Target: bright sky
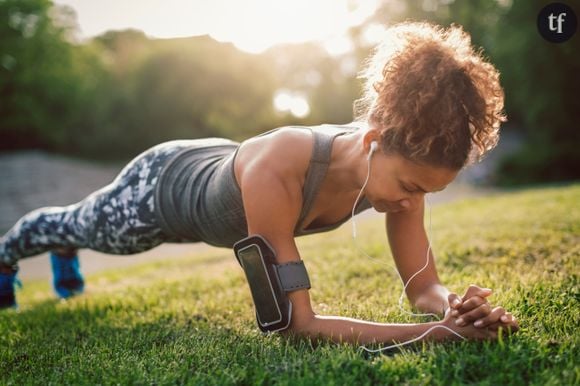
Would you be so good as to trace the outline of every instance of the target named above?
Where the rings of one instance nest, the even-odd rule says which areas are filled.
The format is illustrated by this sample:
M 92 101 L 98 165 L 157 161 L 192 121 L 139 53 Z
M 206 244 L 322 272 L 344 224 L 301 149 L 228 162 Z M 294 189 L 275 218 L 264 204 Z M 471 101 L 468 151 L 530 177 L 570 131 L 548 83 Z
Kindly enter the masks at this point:
M 233 42 L 238 48 L 249 52 L 258 53 L 277 43 L 313 41 L 321 41 L 331 54 L 341 54 L 350 50 L 351 45 L 345 34 L 349 27 L 361 24 L 376 9 L 378 0 L 54 0 L 55 3 L 69 5 L 76 11 L 82 37 L 90 37 L 112 29 L 136 28 L 145 32 L 148 36 L 162 38 L 190 36 L 208 34 L 217 40 Z

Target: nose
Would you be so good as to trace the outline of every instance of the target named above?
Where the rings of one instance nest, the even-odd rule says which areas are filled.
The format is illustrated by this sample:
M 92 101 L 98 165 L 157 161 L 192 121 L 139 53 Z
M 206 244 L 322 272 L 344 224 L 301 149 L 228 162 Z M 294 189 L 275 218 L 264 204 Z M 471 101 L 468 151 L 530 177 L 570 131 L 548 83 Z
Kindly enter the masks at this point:
M 409 200 L 407 199 L 402 199 L 404 200 L 400 200 L 399 203 L 400 206 L 405 209 L 409 209 L 411 206 L 411 204 Z
M 424 194 L 415 194 L 410 197 L 399 200 L 399 204 L 402 208 L 406 210 L 411 209 L 415 207 L 419 201 L 423 199 Z

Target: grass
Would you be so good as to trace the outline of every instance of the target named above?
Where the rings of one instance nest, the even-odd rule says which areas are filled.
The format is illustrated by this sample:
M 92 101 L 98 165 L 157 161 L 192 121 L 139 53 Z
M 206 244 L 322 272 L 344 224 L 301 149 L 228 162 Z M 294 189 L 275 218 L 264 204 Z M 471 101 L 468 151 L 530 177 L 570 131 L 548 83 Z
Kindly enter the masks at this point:
M 453 290 L 461 292 L 472 282 L 494 288 L 493 301 L 512 311 L 520 319 L 520 333 L 492 342 L 423 343 L 386 354 L 366 354 L 353 346 L 324 343 L 314 347 L 306 341 L 289 341 L 277 335 L 262 336 L 256 327 L 251 299 L 243 275 L 231 251 L 225 249 L 182 259 L 139 266 L 88 276 L 88 293 L 65 302 L 56 301 L 47 282 L 28 283 L 18 294 L 20 312 L 0 312 L 0 384 L 207 384 L 358 385 L 391 384 L 478 384 L 487 385 L 510 384 L 580 384 L 580 287 L 579 283 L 580 243 L 580 185 L 533 189 L 433 207 L 433 240 L 441 278 Z M 404 315 L 396 306 L 401 287 L 392 268 L 361 255 L 351 243 L 349 225 L 333 232 L 297 239 L 312 281 L 311 297 L 316 313 L 346 316 L 382 322 L 417 322 L 416 318 Z M 375 219 L 358 222 L 358 245 L 384 262 L 389 261 L 383 222 Z

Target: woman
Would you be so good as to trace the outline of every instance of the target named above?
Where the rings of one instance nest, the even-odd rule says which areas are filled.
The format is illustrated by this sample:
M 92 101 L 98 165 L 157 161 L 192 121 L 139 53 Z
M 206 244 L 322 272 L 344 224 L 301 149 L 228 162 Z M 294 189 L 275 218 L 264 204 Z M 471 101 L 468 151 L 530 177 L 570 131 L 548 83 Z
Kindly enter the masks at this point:
M 82 292 L 84 281 L 78 269 L 77 248 L 88 248 L 115 254 L 129 254 L 144 251 L 165 242 L 203 241 L 212 245 L 231 248 L 233 244 L 249 235 L 260 235 L 274 248 L 278 264 L 301 261 L 294 237 L 331 230 L 346 222 L 352 210 L 358 212 L 371 207 L 386 214 L 386 227 L 394 258 L 402 278 L 406 283 L 423 266 L 428 243 L 423 224 L 424 194 L 444 189 L 465 165 L 480 158 L 496 144 L 503 106 L 503 94 L 496 69 L 472 49 L 468 35 L 457 26 L 445 30 L 427 23 L 405 23 L 393 27 L 370 59 L 363 76 L 366 80 L 366 93 L 359 102 L 359 116 L 356 123 L 344 126 L 286 127 L 272 130 L 240 143 L 220 138 L 171 141 L 153 147 L 132 160 L 112 183 L 74 205 L 39 209 L 24 216 L 0 241 L 0 294 L 6 307 L 14 304 L 14 278 L 18 259 L 51 250 L 56 290 L 62 298 Z M 492 290 L 471 286 L 462 297 L 450 293 L 439 281 L 434 264 L 430 264 L 405 287 L 409 300 L 421 311 L 441 314 L 452 308 L 441 322 L 396 325 L 373 323 L 355 319 L 318 315 L 313 312 L 307 288 L 289 292 L 288 297 L 293 304 L 290 327 L 282 332 L 307 337 L 360 343 L 404 341 L 432 331 L 425 339 L 454 339 L 457 333 L 467 338 L 494 338 L 499 327 L 517 330 L 517 320 L 501 307 L 491 308 L 486 299 Z

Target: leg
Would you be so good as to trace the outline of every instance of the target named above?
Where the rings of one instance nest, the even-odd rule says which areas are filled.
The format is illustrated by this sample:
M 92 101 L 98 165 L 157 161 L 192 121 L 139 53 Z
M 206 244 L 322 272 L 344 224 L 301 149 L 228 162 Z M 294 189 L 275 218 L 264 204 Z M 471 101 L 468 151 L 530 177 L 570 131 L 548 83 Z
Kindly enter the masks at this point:
M 10 266 L 16 264 L 19 259 L 39 254 L 51 249 L 60 247 L 75 248 L 85 247 L 86 243 L 83 225 L 75 222 L 75 214 L 78 210 L 79 204 L 63 207 L 46 207 L 35 210 L 22 217 L 0 240 L 0 263 Z
M 54 289 L 61 298 L 66 298 L 83 292 L 84 286 L 84 280 L 79 270 L 79 261 L 76 255 L 77 248 L 84 245 L 82 230 L 72 219 L 79 204 L 66 207 L 49 207 L 36 210 L 23 217 L 2 239 L 0 245 L 2 252 L 0 256 L 4 257 L 8 256 L 17 259 L 43 252 L 52 247 L 58 247 L 58 254 L 50 253 L 51 264 L 54 276 Z M 16 281 L 16 260 L 3 259 L 4 269 L 0 269 L 0 308 L 15 307 L 14 285 Z
M 0 263 L 0 309 L 9 308 L 16 308 L 16 300 L 14 294 L 14 287 L 17 279 L 16 278 L 17 268 L 14 267 L 4 266 Z
M 150 249 L 166 241 L 176 242 L 164 234 L 159 227 L 155 218 L 153 192 L 160 171 L 170 157 L 189 144 L 191 140 L 165 142 L 144 152 L 131 161 L 120 173 L 112 183 L 93 193 L 77 204 L 61 207 L 49 207 L 38 209 L 27 214 L 0 239 L 0 308 L 15 306 L 14 295 L 14 286 L 17 260 L 50 250 L 56 289 L 60 297 L 67 297 L 81 290 L 84 284 L 78 268 L 77 248 L 89 248 L 110 254 L 132 254 Z
M 158 227 L 154 214 L 153 190 L 160 171 L 170 156 L 188 145 L 191 141 L 171 141 L 156 146 L 140 154 L 126 166 L 112 183 L 93 193 L 77 204 L 61 207 L 49 207 L 38 209 L 27 214 L 0 239 L 0 264 L 11 266 L 16 264 L 18 260 L 50 250 L 67 255 L 75 255 L 78 248 L 89 248 L 110 254 L 134 254 L 154 247 L 165 241 L 166 237 Z

